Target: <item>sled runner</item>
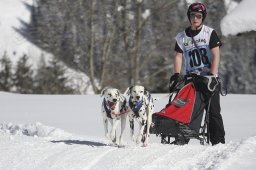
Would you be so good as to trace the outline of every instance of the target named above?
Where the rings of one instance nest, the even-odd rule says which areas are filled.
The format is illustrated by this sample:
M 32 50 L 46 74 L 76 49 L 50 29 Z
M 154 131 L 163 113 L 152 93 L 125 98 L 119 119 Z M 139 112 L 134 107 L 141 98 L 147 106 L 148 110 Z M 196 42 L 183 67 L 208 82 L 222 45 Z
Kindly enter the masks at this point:
M 209 106 L 210 108 L 211 97 L 214 91 L 218 84 L 217 78 L 213 76 L 202 76 L 191 74 L 193 75 L 185 76 L 179 83 L 179 85 L 175 84 L 176 88 L 170 97 L 169 102 L 164 109 L 152 115 L 152 123 L 150 131 L 151 134 L 156 134 L 157 136 L 161 136 L 161 143 L 168 144 L 175 144 L 180 145 L 187 144 L 190 139 L 196 139 L 200 140 L 200 144 L 209 143 L 209 135 L 208 125 L 209 121 L 208 114 Z M 185 84 L 179 89 L 177 89 L 180 84 Z M 176 139 L 171 142 L 170 139 L 171 137 Z M 207 106 L 207 109 L 204 108 Z

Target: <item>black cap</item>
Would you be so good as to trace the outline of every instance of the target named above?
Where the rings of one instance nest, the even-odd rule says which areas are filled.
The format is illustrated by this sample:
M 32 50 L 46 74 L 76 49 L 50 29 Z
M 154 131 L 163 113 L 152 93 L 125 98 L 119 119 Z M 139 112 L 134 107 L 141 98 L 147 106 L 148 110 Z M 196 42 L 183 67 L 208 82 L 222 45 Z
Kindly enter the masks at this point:
M 190 13 L 193 12 L 198 12 L 202 13 L 203 17 L 202 21 L 204 21 L 204 20 L 206 17 L 207 12 L 206 11 L 206 6 L 204 4 L 200 3 L 192 3 L 189 7 L 187 12 L 187 16 L 190 22 Z

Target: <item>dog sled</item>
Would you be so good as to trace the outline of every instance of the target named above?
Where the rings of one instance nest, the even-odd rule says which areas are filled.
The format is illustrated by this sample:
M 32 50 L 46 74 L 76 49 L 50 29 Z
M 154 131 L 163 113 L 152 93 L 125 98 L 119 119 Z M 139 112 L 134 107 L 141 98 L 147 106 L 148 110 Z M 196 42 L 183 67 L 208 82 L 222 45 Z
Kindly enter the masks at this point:
M 209 142 L 209 116 L 208 112 L 210 107 L 211 97 L 218 85 L 218 81 L 216 77 L 212 76 L 201 76 L 192 74 L 185 77 L 176 84 L 172 84 L 174 91 L 171 93 L 169 101 L 165 108 L 159 112 L 152 114 L 152 122 L 150 130 L 150 133 L 161 137 L 161 143 L 166 144 L 172 144 L 183 145 L 188 143 L 190 139 L 198 139 L 202 145 Z M 170 138 L 174 138 L 173 142 Z

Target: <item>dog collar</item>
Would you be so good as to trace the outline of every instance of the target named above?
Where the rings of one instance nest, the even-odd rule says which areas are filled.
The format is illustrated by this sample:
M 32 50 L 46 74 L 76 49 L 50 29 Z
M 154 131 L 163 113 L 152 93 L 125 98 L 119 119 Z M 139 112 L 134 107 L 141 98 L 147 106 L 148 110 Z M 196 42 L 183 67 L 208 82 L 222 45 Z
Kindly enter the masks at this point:
M 130 98 L 129 103 L 129 105 L 132 110 L 135 114 L 136 117 L 139 117 L 139 113 L 138 113 L 143 104 L 143 100 L 138 101 L 136 104 L 133 104 Z

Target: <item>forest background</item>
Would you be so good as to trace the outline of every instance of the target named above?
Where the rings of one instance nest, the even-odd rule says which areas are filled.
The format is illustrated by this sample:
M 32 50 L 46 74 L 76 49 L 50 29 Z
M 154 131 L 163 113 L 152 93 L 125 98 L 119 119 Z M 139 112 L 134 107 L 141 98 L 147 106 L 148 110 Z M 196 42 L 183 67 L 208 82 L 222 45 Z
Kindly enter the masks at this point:
M 97 94 L 106 86 L 115 87 L 123 91 L 128 87 L 135 84 L 142 84 L 150 91 L 154 93 L 164 93 L 168 92 L 169 77 L 173 74 L 174 38 L 177 33 L 185 29 L 189 24 L 186 13 L 188 5 L 193 1 L 179 0 L 78 0 L 73 1 L 65 0 L 36 0 L 32 5 L 24 2 L 25 7 L 31 12 L 31 18 L 29 22 L 19 19 L 22 24 L 22 28 L 13 28 L 21 35 L 41 49 L 53 55 L 53 59 L 48 63 L 44 61 L 44 55 L 41 56 L 40 67 L 35 70 L 26 61 L 32 56 L 23 55 L 13 70 L 10 57 L 5 52 L 0 61 L 0 90 L 28 94 L 80 94 L 79 90 L 74 87 L 69 86 L 69 81 L 65 76 L 65 69 L 62 64 L 88 76 L 88 85 L 92 87 L 93 92 Z M 255 31 L 229 36 L 222 35 L 220 24 L 223 17 L 227 15 L 229 4 L 224 0 L 214 1 L 206 0 L 201 2 L 205 3 L 207 7 L 207 15 L 205 24 L 215 29 L 223 44 L 221 48 L 221 61 L 219 73 L 229 93 L 256 94 L 256 54 L 255 45 L 256 35 Z M 232 0 L 234 1 L 238 3 L 242 0 Z

